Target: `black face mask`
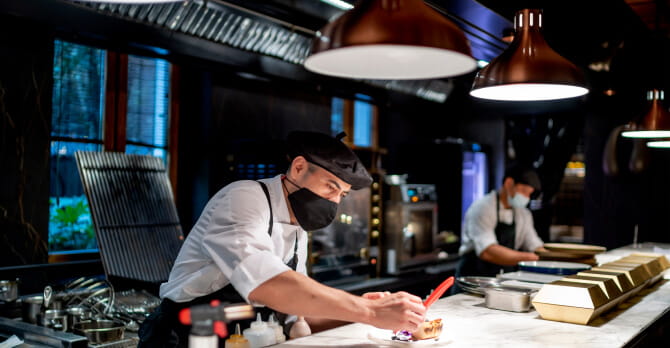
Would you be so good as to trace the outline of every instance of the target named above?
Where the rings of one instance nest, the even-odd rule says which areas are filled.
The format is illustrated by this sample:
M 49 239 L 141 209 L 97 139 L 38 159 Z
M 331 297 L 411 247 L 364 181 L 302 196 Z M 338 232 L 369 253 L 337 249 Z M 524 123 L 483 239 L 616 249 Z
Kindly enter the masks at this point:
M 305 230 L 310 231 L 316 230 L 328 226 L 334 219 L 337 212 L 338 204 L 319 196 L 308 189 L 304 187 L 288 195 L 289 202 L 299 225 Z M 299 186 L 289 180 L 294 185 L 299 188 Z

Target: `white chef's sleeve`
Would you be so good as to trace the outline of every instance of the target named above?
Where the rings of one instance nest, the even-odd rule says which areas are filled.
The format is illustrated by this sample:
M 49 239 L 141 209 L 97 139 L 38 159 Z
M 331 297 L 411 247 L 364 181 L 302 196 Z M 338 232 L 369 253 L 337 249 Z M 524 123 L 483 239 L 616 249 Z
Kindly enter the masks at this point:
M 268 228 L 270 212 L 267 200 L 260 186 L 254 181 L 232 187 L 212 208 L 213 210 L 210 222 L 203 238 L 203 252 L 207 253 L 230 281 L 233 286 L 248 303 L 249 293 L 266 281 L 284 272 L 290 270 L 275 253 L 274 246 L 268 233 Z
M 521 246 L 518 250 L 523 250 L 531 252 L 535 250 L 540 247 L 542 247 L 544 243 L 538 235 L 534 227 L 533 219 L 532 214 L 528 209 L 519 209 L 519 213 L 523 214 L 523 220 L 522 233 L 524 237 Z
M 495 214 L 495 206 L 488 201 L 490 200 L 481 200 L 473 204 L 466 214 L 465 221 L 467 225 L 467 229 L 470 238 L 473 242 L 475 251 L 478 256 L 487 248 L 491 245 L 498 243 L 495 233 L 495 228 L 497 221 Z M 493 214 L 491 211 L 493 208 Z

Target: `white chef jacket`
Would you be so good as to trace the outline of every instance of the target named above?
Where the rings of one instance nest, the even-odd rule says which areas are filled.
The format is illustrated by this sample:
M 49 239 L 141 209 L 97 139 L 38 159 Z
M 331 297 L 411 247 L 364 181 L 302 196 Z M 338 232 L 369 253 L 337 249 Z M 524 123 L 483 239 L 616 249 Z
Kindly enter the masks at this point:
M 499 218 L 501 222 L 509 224 L 514 220 L 515 224 L 515 250 L 533 251 L 543 245 L 543 241 L 539 237 L 534 227 L 532 213 L 526 208 L 519 208 L 505 209 L 501 202 L 497 198 L 496 191 L 492 191 L 473 203 L 467 210 L 461 236 L 461 245 L 458 254 L 463 255 L 474 250 L 478 256 L 487 248 L 491 245 L 498 244 L 497 238 L 494 231 L 498 221 L 496 214 L 496 201 L 499 207 Z
M 299 262 L 296 271 L 306 275 L 307 241 L 307 234 L 300 226 L 290 224 L 290 217 L 286 200 L 283 194 L 281 174 L 273 178 L 260 180 L 267 185 L 272 206 L 273 217 L 272 236 L 268 234 L 270 211 L 267 199 L 259 183 L 255 181 L 246 180 L 234 182 L 226 186 L 215 194 L 206 205 L 201 215 L 182 246 L 167 281 L 160 286 L 160 297 L 170 299 L 176 302 L 184 302 L 213 293 L 231 283 L 243 298 L 248 302 L 249 293 L 266 281 L 290 269 L 286 264 L 293 256 L 297 232 L 297 237 Z

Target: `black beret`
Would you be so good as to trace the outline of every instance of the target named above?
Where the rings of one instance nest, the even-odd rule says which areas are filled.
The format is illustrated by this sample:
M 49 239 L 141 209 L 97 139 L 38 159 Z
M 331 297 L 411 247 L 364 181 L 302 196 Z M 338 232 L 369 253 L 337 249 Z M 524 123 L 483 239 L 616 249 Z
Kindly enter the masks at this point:
M 353 190 L 357 190 L 371 185 L 372 179 L 362 163 L 355 153 L 345 144 L 340 139 L 344 136 L 333 137 L 322 133 L 303 131 L 292 131 L 287 138 L 287 143 L 288 155 L 291 160 L 298 156 L 303 156 L 306 160 L 323 168 L 335 175 L 342 180 L 351 185 Z
M 534 188 L 535 191 L 541 191 L 541 183 L 539 177 L 536 172 L 532 167 L 523 165 L 512 165 L 506 169 L 505 174 L 505 178 L 509 177 L 513 179 L 515 183 L 528 185 Z

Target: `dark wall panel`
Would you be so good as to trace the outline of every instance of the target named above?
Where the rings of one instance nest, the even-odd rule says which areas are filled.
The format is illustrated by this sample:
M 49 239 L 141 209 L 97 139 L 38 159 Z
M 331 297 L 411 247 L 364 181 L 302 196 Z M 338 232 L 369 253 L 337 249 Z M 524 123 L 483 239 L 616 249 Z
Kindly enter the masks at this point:
M 47 258 L 46 247 L 48 224 L 49 170 L 49 132 L 51 112 L 51 96 L 53 57 L 53 37 L 47 29 L 36 23 L 19 21 L 12 17 L 2 16 L 0 20 L 0 81 L 0 265 L 5 266 L 45 262 Z

